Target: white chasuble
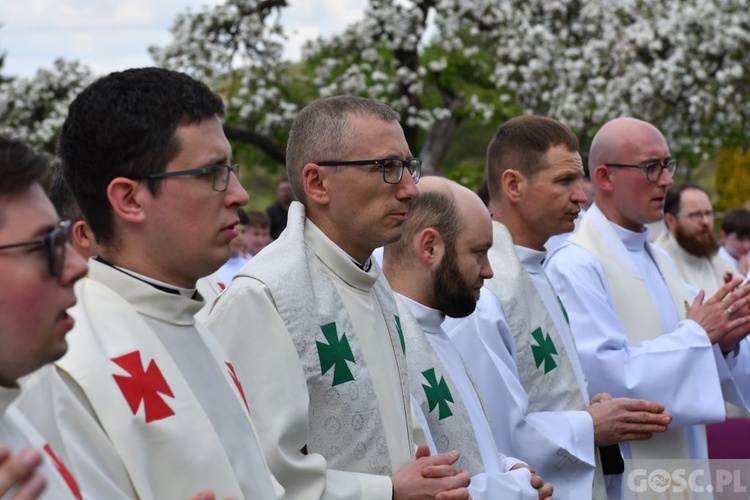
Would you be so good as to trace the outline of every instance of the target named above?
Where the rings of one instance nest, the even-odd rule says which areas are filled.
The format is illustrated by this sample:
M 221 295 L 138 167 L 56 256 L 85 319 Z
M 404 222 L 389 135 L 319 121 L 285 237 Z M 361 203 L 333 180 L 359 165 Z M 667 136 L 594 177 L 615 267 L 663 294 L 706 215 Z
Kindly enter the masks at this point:
M 0 443 L 9 448 L 13 456 L 17 455 L 21 450 L 28 448 L 36 449 L 42 456 L 42 463 L 35 471 L 45 478 L 46 484 L 45 488 L 39 499 L 44 500 L 58 500 L 71 499 L 80 500 L 91 497 L 83 493 L 75 476 L 46 440 L 39 434 L 33 426 L 12 403 L 21 391 L 17 388 L 12 389 L 0 386 Z M 8 495 L 2 498 L 10 498 Z
M 316 253 L 331 252 L 330 246 L 313 249 L 308 244 L 318 244 L 306 235 L 311 231 L 321 231 L 305 218 L 303 204 L 293 203 L 289 211 L 287 228 L 274 244 L 273 252 L 267 250 L 259 254 L 239 272 L 239 276 L 250 276 L 266 284 L 278 311 L 292 338 L 305 373 L 310 396 L 308 452 L 317 453 L 324 457 L 333 469 L 389 476 L 411 460 L 413 447 L 403 342 L 392 292 L 376 265 L 368 272 L 361 271 L 340 249 L 327 256 L 331 261 L 322 261 Z M 400 444 L 388 438 L 379 401 L 375 375 L 378 365 L 370 367 L 367 353 L 362 344 L 374 335 L 381 336 L 376 342 L 387 349 L 398 373 L 397 402 L 403 410 Z M 367 297 L 361 311 L 348 311 L 355 301 L 346 301 L 334 280 L 348 280 L 350 287 L 360 288 L 354 297 Z M 374 320 L 356 328 L 360 314 Z M 342 277 L 338 266 L 348 268 L 350 273 Z M 378 307 L 368 310 L 374 298 Z M 329 266 L 336 267 L 332 277 Z
M 281 488 L 274 481 L 262 458 L 243 393 L 232 366 L 210 333 L 197 326 L 186 333 L 198 335 L 190 344 L 199 346 L 202 354 L 212 360 L 232 395 L 221 403 L 233 406 L 225 410 L 244 412 L 244 428 L 238 430 L 237 439 L 244 439 L 244 456 L 236 462 L 243 464 L 238 471 L 222 443 L 221 436 L 170 353 L 134 306 L 111 288 L 98 281 L 97 277 L 128 294 L 128 298 L 146 308 L 164 309 L 172 313 L 177 324 L 194 325 L 193 316 L 204 303 L 161 291 L 121 271 L 92 260 L 90 271 L 93 279 L 82 279 L 78 288 L 78 303 L 71 311 L 77 324 L 68 337 L 69 351 L 57 364 L 58 369 L 75 381 L 122 460 L 139 498 L 187 498 L 203 490 L 211 490 L 220 498 L 228 497 L 265 499 L 284 497 Z

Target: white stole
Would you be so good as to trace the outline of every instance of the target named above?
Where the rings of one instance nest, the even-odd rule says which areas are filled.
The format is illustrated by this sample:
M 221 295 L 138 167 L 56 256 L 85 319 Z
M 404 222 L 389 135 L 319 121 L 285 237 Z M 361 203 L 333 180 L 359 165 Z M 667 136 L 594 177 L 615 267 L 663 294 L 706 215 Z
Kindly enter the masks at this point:
M 439 453 L 449 452 L 454 449 L 460 450 L 462 456 L 454 466 L 468 470 L 471 476 L 486 472 L 470 416 L 459 391 L 431 345 L 420 325 L 402 299 L 396 297 L 401 325 L 405 341 L 410 393 L 420 406 L 427 422 L 431 435 Z M 432 397 L 427 397 L 428 390 Z
M 488 253 L 494 274 L 492 279 L 485 281 L 485 286 L 499 299 L 516 345 L 518 371 L 521 383 L 528 396 L 528 412 L 533 413 L 541 411 L 584 411 L 587 406 L 569 356 L 551 315 L 516 252 L 511 234 L 502 223 L 493 220 L 493 244 Z M 593 498 L 606 498 L 606 490 L 599 453 L 595 450 L 596 466 L 592 488 Z
M 579 231 L 570 237 L 569 241 L 595 254 L 599 260 L 605 273 L 619 319 L 627 335 L 629 345 L 634 346 L 643 341 L 655 339 L 664 333 L 661 320 L 654 301 L 636 264 L 608 221 L 601 212 L 593 207 L 582 222 Z M 689 458 L 689 447 L 685 428 L 673 428 L 663 433 L 655 434 L 650 440 L 629 442 L 632 459 L 667 458 Z M 685 319 L 686 305 L 691 303 L 692 299 L 680 276 L 659 252 L 646 241 L 645 248 L 654 261 L 666 284 L 681 321 Z
M 310 397 L 308 442 L 305 450 L 324 456 L 330 469 L 381 475 L 390 475 L 414 457 L 411 412 L 404 347 L 393 294 L 383 275 L 379 274 L 372 287 L 385 319 L 388 337 L 381 340 L 390 343 L 399 373 L 402 400 L 405 409 L 404 436 L 407 440 L 399 450 L 389 450 L 382 417 L 370 373 L 358 341 L 359 332 L 355 330 L 350 316 L 325 266 L 305 242 L 306 211 L 301 203 L 293 202 L 289 209 L 287 227 L 278 239 L 252 259 L 237 275 L 253 277 L 264 283 L 270 291 L 277 309 L 288 330 L 297 350 L 307 381 Z

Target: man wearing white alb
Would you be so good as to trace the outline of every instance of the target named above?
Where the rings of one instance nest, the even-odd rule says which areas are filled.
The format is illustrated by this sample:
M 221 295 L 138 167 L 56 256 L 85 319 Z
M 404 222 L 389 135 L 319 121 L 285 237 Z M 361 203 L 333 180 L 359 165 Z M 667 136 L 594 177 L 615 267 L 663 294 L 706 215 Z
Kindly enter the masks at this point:
M 724 400 L 743 406 L 748 399 L 748 355 L 750 348 L 744 338 L 750 328 L 747 303 L 750 287 L 737 288 L 740 280 L 731 281 L 705 302 L 702 291 L 694 299 L 665 253 L 648 243 L 644 225 L 662 219 L 665 194 L 677 165 L 662 134 L 651 124 L 631 118 L 619 118 L 606 123 L 594 138 L 590 153 L 590 165 L 595 187 L 595 203 L 585 216 L 579 231 L 547 260 L 546 271 L 567 309 L 583 369 L 589 380 L 589 392 L 608 391 L 614 395 L 654 399 L 663 403 L 674 418 L 669 431 L 650 440 L 622 446 L 624 455 L 632 459 L 705 458 L 707 454 L 704 424 L 724 420 Z
M 545 498 L 552 494 L 552 487 L 537 476 L 530 476 L 526 464 L 505 455 L 497 448 L 479 395 L 459 353 L 441 327 L 446 313 L 460 318 L 473 312 L 483 280 L 493 276 L 486 253 L 492 243 L 492 228 L 489 214 L 480 198 L 470 190 L 452 181 L 436 177 L 430 177 L 420 182 L 419 197 L 412 204 L 400 241 L 385 246 L 384 272 L 396 294 L 407 361 L 410 393 L 415 403 L 415 412 L 423 425 L 434 454 L 455 448 L 461 450 L 462 456 L 457 465 L 468 470 L 472 477 L 469 489 L 473 499 L 530 499 Z
M 546 242 L 551 236 L 571 230 L 580 205 L 586 198 L 580 184 L 583 172 L 577 139 L 566 126 L 550 118 L 535 116 L 520 116 L 503 123 L 488 147 L 487 166 L 490 192 L 493 208 L 493 245 L 488 254 L 495 276 L 487 280 L 475 314 L 466 321 L 451 319 L 445 326 L 470 367 L 485 402 L 499 448 L 532 464 L 540 474 L 553 483 L 559 498 L 606 498 L 603 472 L 621 473 L 622 460 L 616 446 L 603 455 L 604 468 L 595 447 L 613 445 L 625 439 L 648 439 L 653 432 L 663 432 L 671 418 L 658 403 L 609 397 L 599 393 L 589 401 L 587 386 L 563 310 L 542 269 Z

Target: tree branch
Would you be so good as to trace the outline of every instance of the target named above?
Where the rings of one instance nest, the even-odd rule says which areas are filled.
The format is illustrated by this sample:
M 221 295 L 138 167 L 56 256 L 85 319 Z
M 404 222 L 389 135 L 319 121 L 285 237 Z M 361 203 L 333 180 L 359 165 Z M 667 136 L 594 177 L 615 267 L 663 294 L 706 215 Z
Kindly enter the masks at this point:
M 223 124 L 224 132 L 228 139 L 255 146 L 281 165 L 285 165 L 286 156 L 285 153 L 285 147 L 273 139 L 267 136 L 252 130 L 229 124 Z

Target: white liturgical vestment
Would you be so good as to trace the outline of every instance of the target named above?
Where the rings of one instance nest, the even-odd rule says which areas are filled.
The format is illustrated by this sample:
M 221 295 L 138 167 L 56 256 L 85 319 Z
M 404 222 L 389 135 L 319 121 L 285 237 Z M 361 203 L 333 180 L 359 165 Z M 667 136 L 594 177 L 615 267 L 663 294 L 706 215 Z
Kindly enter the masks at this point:
M 467 469 L 472 476 L 469 491 L 473 499 L 521 499 L 536 500 L 539 493 L 530 485 L 530 471 L 526 468 L 510 471 L 511 467 L 521 462 L 498 451 L 481 401 L 460 355 L 440 326 L 445 317 L 441 312 L 427 307 L 397 293 L 397 299 L 403 332 L 406 340 L 406 352 L 412 396 L 421 403 L 415 410 L 423 425 L 432 453 L 442 453 L 457 449 L 463 454 L 455 466 Z M 478 453 L 478 465 L 475 469 L 472 463 L 462 463 L 470 454 Z M 469 438 L 459 438 L 463 434 L 470 434 Z
M 723 285 L 736 278 L 742 278 L 738 270 L 724 259 L 717 253 L 710 257 L 699 257 L 686 252 L 669 232 L 665 232 L 653 243 L 667 252 L 672 258 L 677 269 L 685 282 L 699 290 L 704 290 L 707 299 L 714 295 Z
M 666 255 L 647 241 L 647 231 L 636 233 L 610 223 L 595 204 L 588 211 L 579 231 L 547 260 L 546 271 L 567 309 L 583 369 L 589 380 L 589 393 L 608 392 L 614 397 L 638 398 L 660 402 L 674 418 L 667 432 L 656 435 L 651 440 L 620 444 L 625 458 L 707 458 L 704 424 L 724 420 L 724 399 L 744 407 L 743 390 L 747 390 L 746 339 L 742 343 L 738 360 L 733 353 L 725 360 L 717 346 L 712 346 L 705 331 L 695 322 L 685 319 L 686 307 L 692 297 Z
M 77 322 L 68 336 L 69 352 L 53 366 L 31 377 L 19 406 L 33 423 L 69 460 L 74 473 L 79 474 L 83 489 L 96 498 L 114 498 L 111 489 L 120 490 L 125 497 L 146 499 L 187 498 L 203 490 L 213 491 L 218 498 L 283 498 L 283 490 L 272 478 L 266 466 L 250 418 L 250 411 L 233 366 L 210 333 L 192 317 L 205 303 L 186 296 L 161 289 L 128 272 L 93 259 L 89 265 L 90 277 L 80 280 L 77 286 L 78 303 L 70 312 Z
M 46 486 L 39 500 L 53 500 L 74 499 L 79 500 L 89 497 L 83 495 L 76 479 L 58 455 L 29 422 L 12 403 L 19 395 L 21 389 L 0 387 L 0 442 L 11 450 L 12 455 L 16 455 L 22 450 L 28 448 L 34 448 L 42 455 L 43 461 L 35 471 L 45 478 Z
M 254 402 L 253 417 L 268 465 L 290 499 L 389 499 L 393 493 L 390 475 L 413 460 L 415 450 L 402 337 L 398 328 L 397 310 L 392 292 L 376 263 L 365 271 L 306 217 L 303 205 L 294 201 L 289 210 L 287 229 L 279 237 L 243 267 L 214 305 L 208 324 L 232 358 L 249 400 Z
M 495 274 L 495 286 L 507 288 L 502 291 L 506 300 L 515 301 L 510 309 L 514 315 L 510 320 L 499 298 L 486 285 L 482 290 L 475 313 L 464 319 L 447 318 L 444 327 L 469 367 L 486 407 L 498 448 L 531 464 L 539 474 L 554 485 L 556 495 L 562 498 L 596 498 L 604 495 L 604 485 L 594 443 L 593 421 L 585 408 L 588 404 L 586 384 L 563 311 L 541 268 L 544 253 L 514 246 L 506 227 L 493 220 L 493 246 L 488 255 Z M 519 372 L 519 346 L 529 350 L 524 359 L 528 362 L 526 381 Z M 564 360 L 567 364 L 569 384 L 565 384 L 558 378 L 559 366 Z M 560 344 L 543 357 L 541 347 L 555 342 Z M 543 336 L 532 337 L 538 326 Z M 511 323 L 524 331 L 512 332 Z M 556 331 L 556 342 L 550 335 L 553 327 Z M 566 360 L 561 359 L 561 353 L 565 353 Z M 534 391 L 533 397 L 525 388 Z

